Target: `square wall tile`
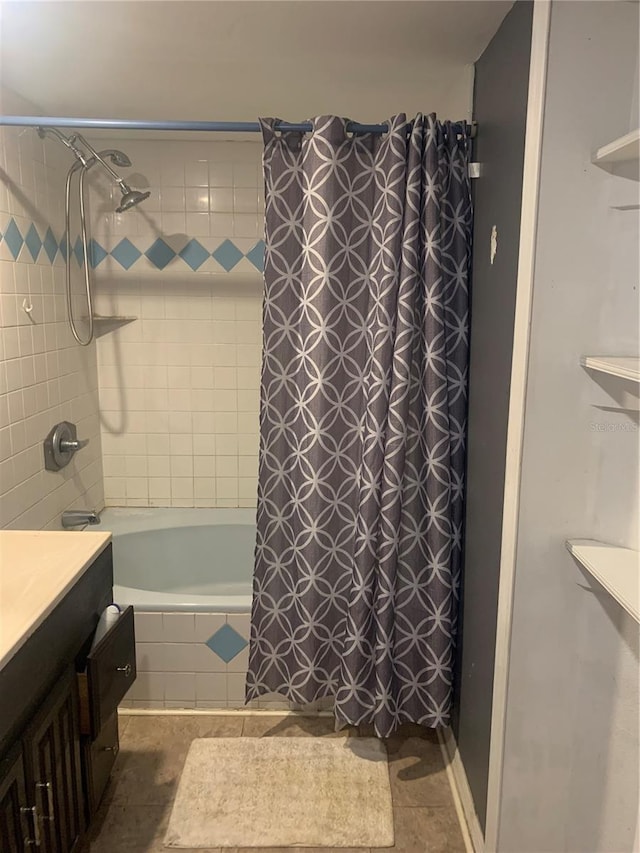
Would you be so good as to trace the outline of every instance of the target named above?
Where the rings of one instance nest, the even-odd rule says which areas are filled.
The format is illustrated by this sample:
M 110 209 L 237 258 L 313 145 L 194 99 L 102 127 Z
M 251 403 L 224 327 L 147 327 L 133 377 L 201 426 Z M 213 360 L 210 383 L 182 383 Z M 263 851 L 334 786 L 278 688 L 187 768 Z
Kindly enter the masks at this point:
M 227 665 L 227 673 L 241 673 L 245 676 L 248 670 L 249 658 L 249 647 L 247 646 L 230 660 Z
M 194 703 L 196 698 L 196 675 L 193 673 L 180 673 L 172 672 L 165 675 L 165 686 L 164 688 L 166 701 L 174 701 L 179 700 Z
M 162 613 L 156 613 L 134 612 L 134 619 L 135 635 L 137 643 L 161 643 L 163 639 L 163 624 Z
M 190 187 L 209 187 L 209 164 L 207 160 L 198 160 L 185 163 L 185 186 Z
M 138 672 L 136 679 L 134 683 L 126 695 L 128 701 L 134 700 L 141 701 L 145 700 L 154 701 L 164 701 L 165 674 L 154 672 Z
M 250 634 L 251 618 L 249 613 L 241 613 L 237 614 L 228 614 L 226 620 L 228 625 L 234 629 L 238 634 L 248 641 Z
M 191 669 L 197 673 L 226 673 L 227 669 L 226 662 L 216 654 L 203 642 L 192 646 L 191 645 L 193 666 Z
M 195 680 L 196 702 L 199 703 L 203 701 L 216 701 L 226 703 L 227 695 L 227 675 L 220 673 L 213 674 L 209 673 L 196 673 Z
M 197 653 L 198 645 L 191 643 L 178 643 L 172 642 L 164 644 L 163 661 L 164 665 L 163 667 L 164 671 L 176 673 L 193 672 L 198 671 L 194 664 L 197 658 Z
M 164 613 L 162 615 L 163 633 L 163 641 L 169 643 L 191 643 L 195 641 L 195 613 Z
M 229 673 L 227 676 L 227 698 L 229 705 L 238 708 L 243 708 L 245 703 L 246 673 Z
M 226 623 L 226 617 L 224 614 L 212 613 L 195 613 L 195 640 L 199 643 L 204 643 Z
M 136 656 L 137 668 L 139 672 L 164 672 L 166 668 L 167 662 L 166 647 L 164 643 L 158 642 L 136 642 Z

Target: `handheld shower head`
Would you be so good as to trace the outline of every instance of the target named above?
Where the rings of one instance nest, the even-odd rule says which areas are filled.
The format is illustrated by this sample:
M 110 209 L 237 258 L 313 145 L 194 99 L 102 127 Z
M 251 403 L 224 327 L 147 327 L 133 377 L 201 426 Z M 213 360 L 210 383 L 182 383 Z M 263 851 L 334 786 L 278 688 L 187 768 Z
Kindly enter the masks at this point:
M 131 188 L 125 183 L 121 181 L 120 185 L 122 193 L 122 197 L 120 205 L 116 208 L 116 212 L 120 213 L 130 209 L 145 200 L 150 196 L 150 191 L 142 192 Z
M 116 149 L 107 149 L 99 152 L 101 158 L 105 160 L 108 156 L 115 166 L 129 168 L 132 164 L 130 158 L 123 152 Z

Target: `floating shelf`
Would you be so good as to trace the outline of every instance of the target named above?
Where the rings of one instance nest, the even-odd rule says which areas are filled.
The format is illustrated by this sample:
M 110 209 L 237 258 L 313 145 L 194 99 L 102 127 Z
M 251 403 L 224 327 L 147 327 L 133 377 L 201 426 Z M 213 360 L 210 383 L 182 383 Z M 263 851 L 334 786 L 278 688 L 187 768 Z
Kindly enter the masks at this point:
M 640 127 L 600 148 L 596 151 L 592 162 L 597 165 L 603 165 L 634 161 L 640 161 Z
M 617 547 L 594 540 L 575 539 L 566 541 L 566 547 L 572 555 L 636 621 L 640 621 L 640 553 L 630 549 Z
M 93 319 L 95 336 L 98 337 L 113 331 L 122 326 L 130 323 L 138 319 L 138 317 L 132 316 L 112 316 L 94 315 Z
M 584 356 L 580 359 L 580 364 L 586 368 L 636 382 L 640 382 L 640 358 L 634 357 Z

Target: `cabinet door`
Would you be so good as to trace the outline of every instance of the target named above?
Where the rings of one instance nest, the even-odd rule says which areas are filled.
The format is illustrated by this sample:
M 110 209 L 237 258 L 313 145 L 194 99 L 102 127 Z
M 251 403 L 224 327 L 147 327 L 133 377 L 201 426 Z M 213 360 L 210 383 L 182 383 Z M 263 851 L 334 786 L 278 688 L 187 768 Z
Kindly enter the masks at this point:
M 74 850 L 84 830 L 84 809 L 81 779 L 78 709 L 75 676 L 75 672 L 72 667 L 60 678 L 51 694 L 37 713 L 23 739 L 27 771 L 27 794 L 33 798 L 40 818 L 41 853 L 69 853 Z
M 79 672 L 81 733 L 94 739 L 98 737 L 104 725 L 111 717 L 135 680 L 137 674 L 133 607 L 129 605 L 87 656 L 85 672 Z
M 0 851 L 8 853 L 22 853 L 27 849 L 27 845 L 33 842 L 29 834 L 29 821 L 26 813 L 32 811 L 27 807 L 23 758 L 21 749 L 15 748 L 0 764 Z

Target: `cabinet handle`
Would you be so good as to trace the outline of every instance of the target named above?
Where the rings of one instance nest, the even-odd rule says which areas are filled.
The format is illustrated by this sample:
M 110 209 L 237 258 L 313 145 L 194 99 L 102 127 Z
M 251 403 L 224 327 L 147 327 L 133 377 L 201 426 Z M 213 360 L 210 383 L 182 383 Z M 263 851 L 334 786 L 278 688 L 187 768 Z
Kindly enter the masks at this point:
M 116 743 L 116 745 L 104 747 L 104 751 L 108 752 L 112 752 L 116 757 L 119 751 L 119 747 Z
M 124 666 L 118 667 L 116 667 L 116 671 L 124 673 L 125 677 L 127 678 L 131 675 L 132 669 L 131 665 L 132 664 L 128 663 Z
M 20 809 L 21 813 L 25 814 L 29 813 L 32 817 L 34 832 L 34 838 L 32 839 L 27 837 L 23 840 L 26 845 L 40 847 L 41 843 L 38 810 L 36 805 L 32 807 L 21 807 Z
M 53 797 L 53 788 L 51 782 L 47 781 L 47 782 L 36 782 L 36 788 L 40 790 L 45 789 L 47 794 L 47 804 L 48 808 L 47 815 L 43 814 L 42 819 L 51 821 L 55 821 L 55 813 Z

